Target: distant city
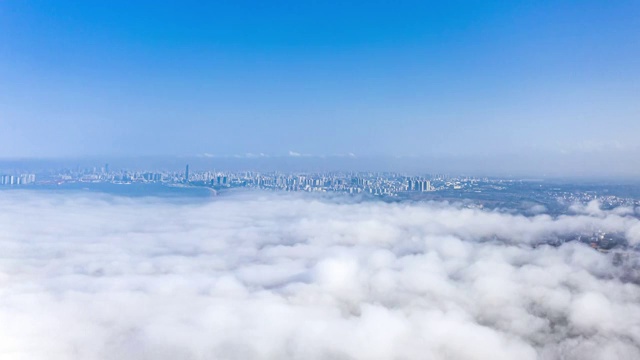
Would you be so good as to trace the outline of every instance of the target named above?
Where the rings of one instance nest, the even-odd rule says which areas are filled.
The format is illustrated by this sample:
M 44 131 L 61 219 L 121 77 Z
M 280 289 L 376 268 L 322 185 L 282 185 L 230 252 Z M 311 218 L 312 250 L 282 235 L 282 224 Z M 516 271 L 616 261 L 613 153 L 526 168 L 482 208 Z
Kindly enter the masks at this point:
M 146 171 L 110 170 L 109 165 L 105 165 L 99 168 L 65 169 L 55 171 L 47 170 L 40 173 L 18 173 L 0 175 L 1 185 L 60 184 L 76 182 L 125 184 L 138 183 L 157 183 L 171 185 L 205 186 L 217 190 L 236 188 L 255 188 L 286 191 L 331 192 L 355 194 L 366 194 L 392 197 L 407 192 L 430 192 L 448 188 L 455 189 L 462 189 L 472 183 L 489 180 L 468 177 L 456 178 L 445 175 L 411 176 L 388 172 L 381 173 L 361 172 L 294 173 L 243 171 L 238 172 L 222 171 L 190 171 L 188 164 L 183 172 L 169 171 Z
M 107 183 L 112 184 L 158 184 L 183 187 L 205 187 L 211 189 L 212 193 L 239 188 L 295 192 L 339 193 L 374 197 L 390 200 L 467 200 L 471 206 L 516 208 L 524 202 L 528 205 L 544 205 L 547 212 L 564 212 L 570 205 L 598 200 L 605 209 L 623 206 L 640 206 L 640 186 L 630 186 L 593 184 L 589 185 L 534 179 L 513 179 L 436 174 L 412 175 L 394 172 L 279 172 L 204 170 L 194 171 L 186 164 L 183 171 L 111 169 L 108 163 L 99 167 L 47 169 L 26 173 L 15 170 L 0 172 L 0 185 L 12 187 L 46 185 L 60 185 L 76 183 L 93 184 Z

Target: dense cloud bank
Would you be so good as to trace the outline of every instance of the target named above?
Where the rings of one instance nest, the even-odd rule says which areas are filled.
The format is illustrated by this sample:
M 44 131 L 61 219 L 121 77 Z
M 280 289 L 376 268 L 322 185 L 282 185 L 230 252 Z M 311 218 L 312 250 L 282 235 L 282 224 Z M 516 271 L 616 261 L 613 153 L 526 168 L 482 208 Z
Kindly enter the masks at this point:
M 539 244 L 550 236 L 597 229 L 624 234 L 631 243 L 640 241 L 640 226 L 632 208 L 605 212 L 593 205 L 574 208 L 575 215 L 553 218 L 543 214 L 529 217 L 460 208 L 449 204 L 392 204 L 257 194 L 233 196 L 195 203 L 174 203 L 163 200 L 16 192 L 2 192 L 0 202 L 0 359 L 17 359 L 477 359 L 640 359 L 640 285 L 624 279 L 624 272 L 635 271 L 633 261 L 614 267 L 611 254 L 603 254 L 575 241 L 556 247 Z

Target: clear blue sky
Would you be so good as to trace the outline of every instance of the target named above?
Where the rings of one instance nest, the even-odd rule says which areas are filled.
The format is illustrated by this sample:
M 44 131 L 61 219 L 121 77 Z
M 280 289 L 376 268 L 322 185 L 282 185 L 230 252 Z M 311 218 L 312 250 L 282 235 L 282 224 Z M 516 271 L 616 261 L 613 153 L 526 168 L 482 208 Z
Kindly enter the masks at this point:
M 632 158 L 637 155 L 640 136 L 640 1 L 344 1 L 198 1 L 54 1 L 0 0 L 0 157 L 45 157 L 99 155 L 171 155 L 263 153 L 282 156 L 288 153 L 425 156 L 510 155 L 596 154 Z

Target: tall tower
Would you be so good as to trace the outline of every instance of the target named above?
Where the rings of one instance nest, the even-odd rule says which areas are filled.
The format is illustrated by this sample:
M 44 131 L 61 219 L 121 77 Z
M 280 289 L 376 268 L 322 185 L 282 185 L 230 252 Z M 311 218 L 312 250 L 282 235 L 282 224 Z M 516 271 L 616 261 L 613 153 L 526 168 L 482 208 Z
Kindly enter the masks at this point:
M 189 181 L 189 166 L 187 163 L 185 171 L 185 183 L 188 183 Z

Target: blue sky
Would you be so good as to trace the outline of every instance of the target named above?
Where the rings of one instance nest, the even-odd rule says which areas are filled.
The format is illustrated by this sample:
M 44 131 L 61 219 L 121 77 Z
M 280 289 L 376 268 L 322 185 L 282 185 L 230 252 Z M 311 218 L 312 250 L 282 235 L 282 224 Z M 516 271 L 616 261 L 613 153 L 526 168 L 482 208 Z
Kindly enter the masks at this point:
M 0 129 L 1 157 L 37 157 L 150 155 L 247 154 L 287 155 L 291 152 L 321 155 L 354 153 L 358 156 L 499 156 L 575 154 L 637 160 L 640 118 L 640 1 L 471 1 L 433 2 L 225 1 L 204 2 L 132 1 L 1 1 L 0 6 Z

